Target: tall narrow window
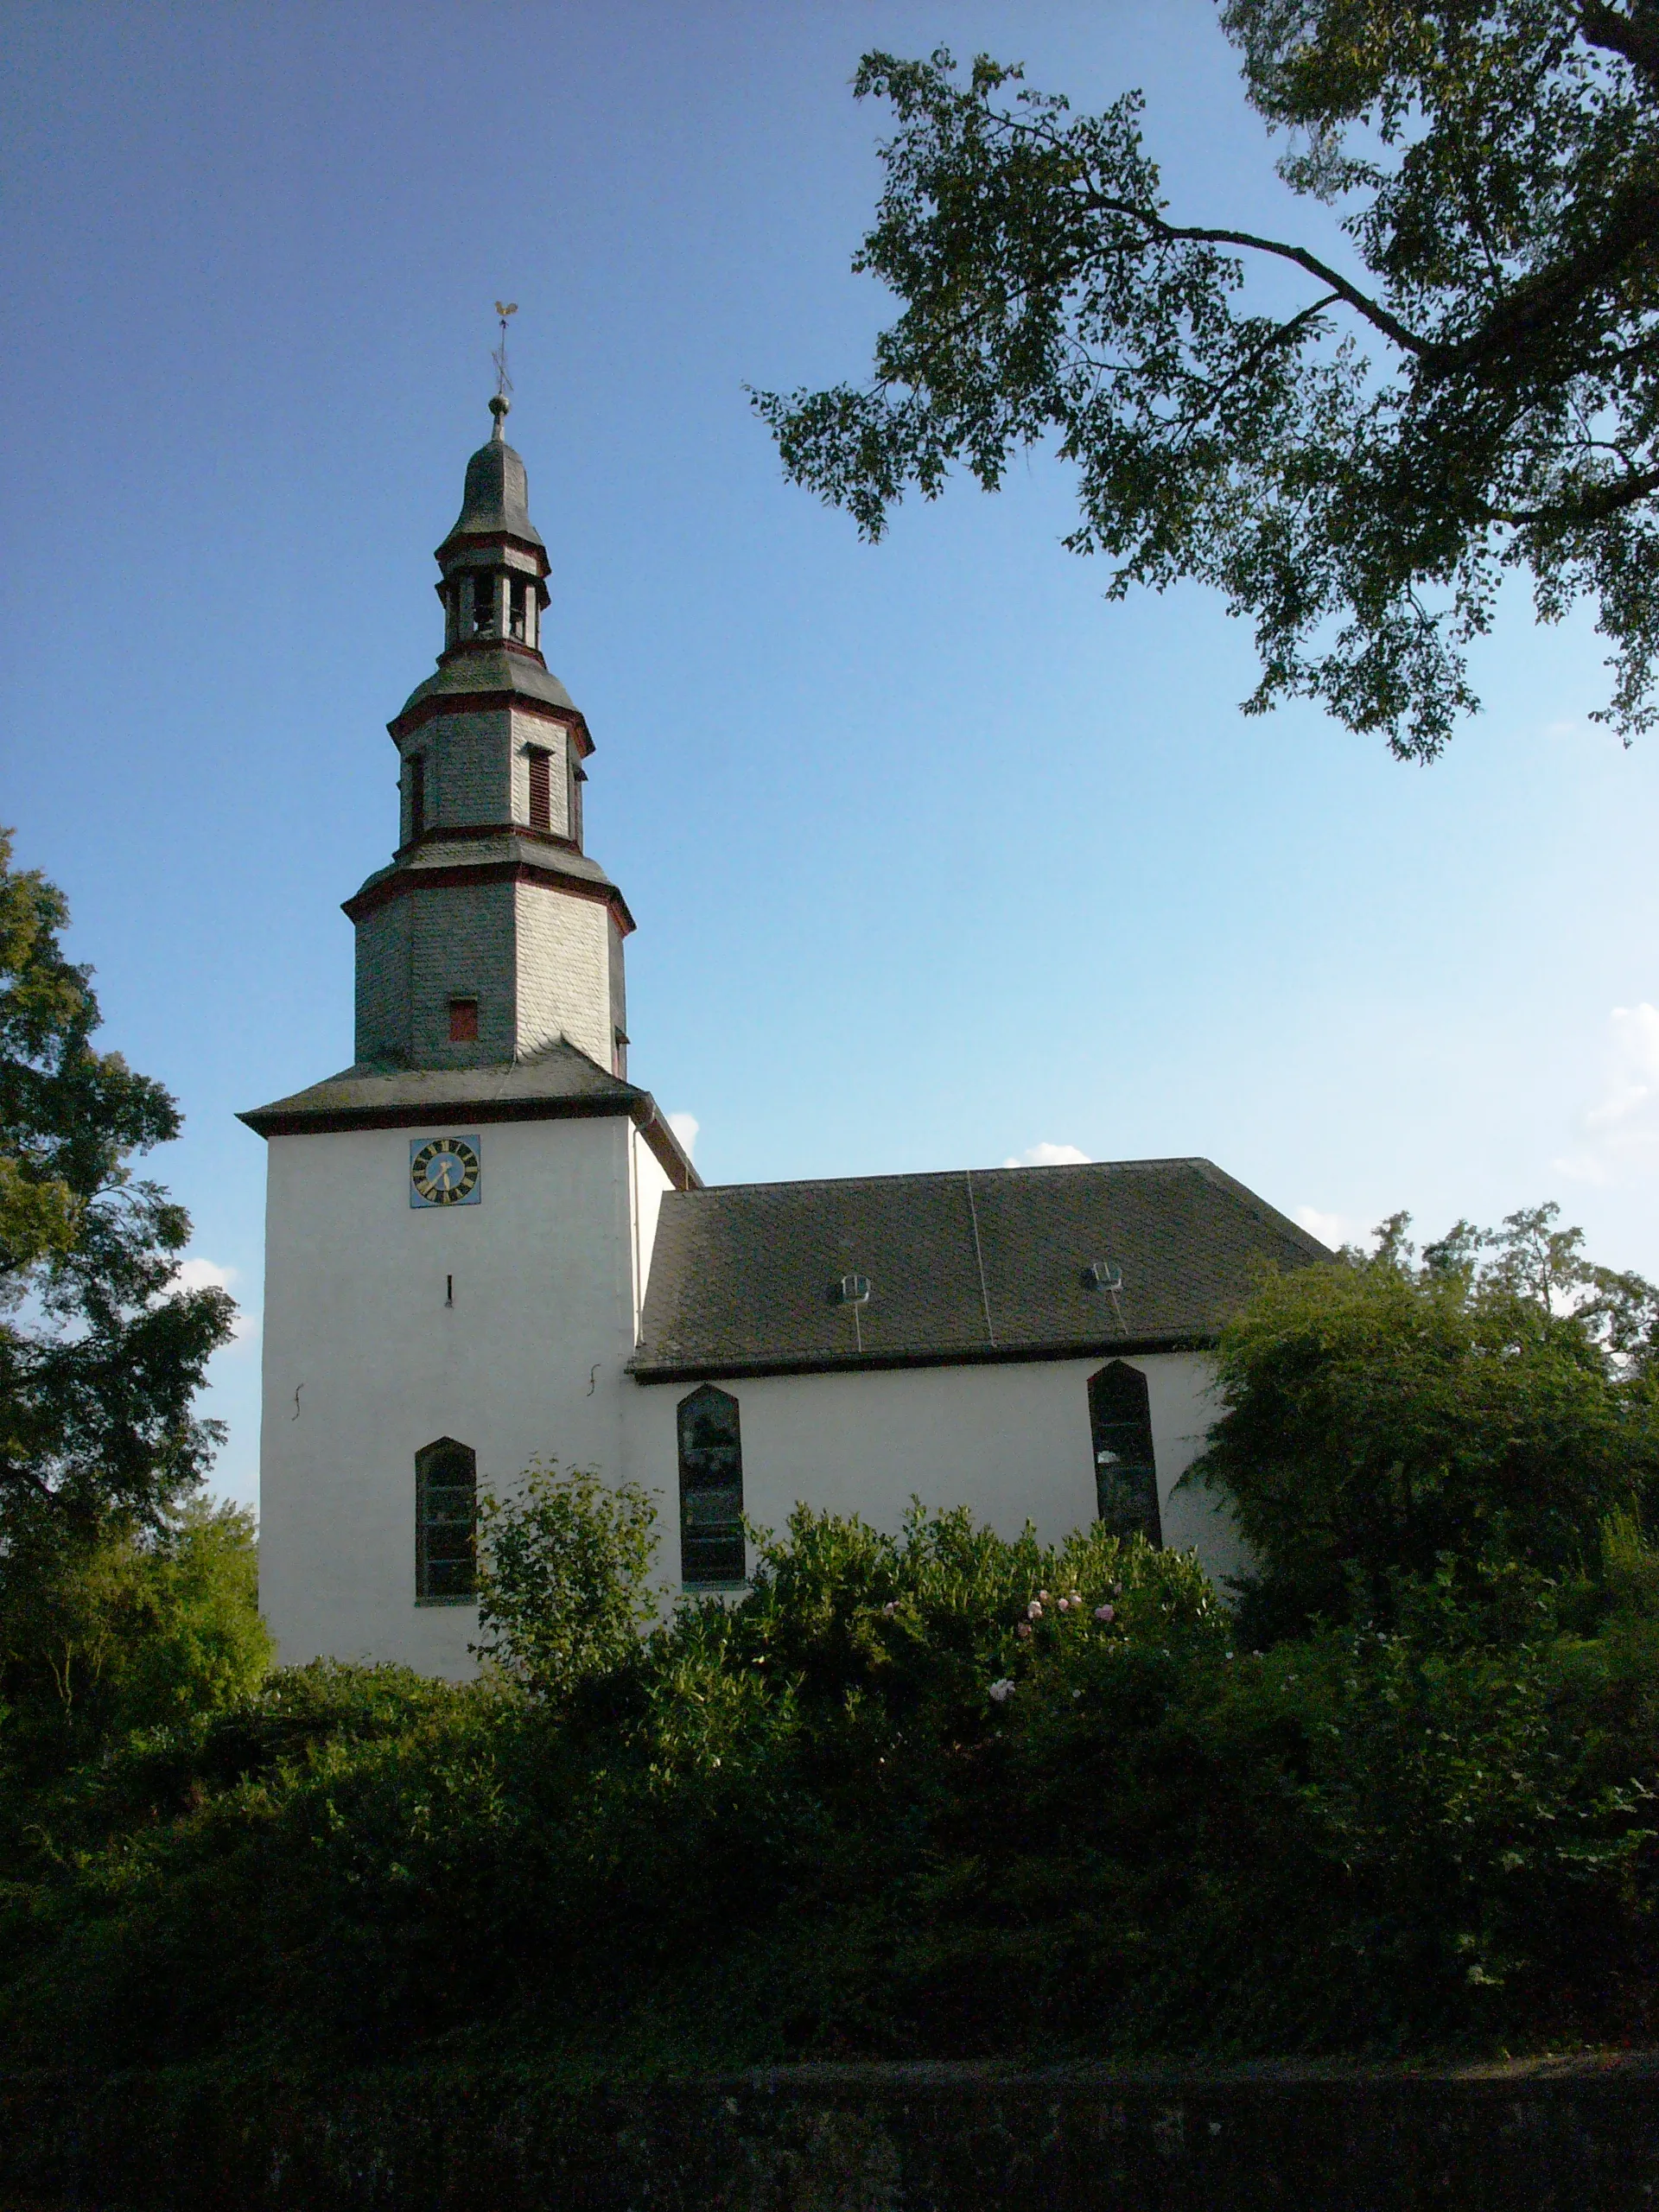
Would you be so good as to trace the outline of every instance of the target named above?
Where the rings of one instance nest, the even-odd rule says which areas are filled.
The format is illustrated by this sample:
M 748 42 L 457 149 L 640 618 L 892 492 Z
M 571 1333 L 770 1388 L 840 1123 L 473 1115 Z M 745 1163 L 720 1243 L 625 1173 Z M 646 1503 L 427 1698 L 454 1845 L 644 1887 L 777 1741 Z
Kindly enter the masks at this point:
M 526 637 L 526 578 L 513 573 L 509 579 L 509 626 L 511 637 L 523 642 Z
M 484 634 L 495 628 L 495 576 L 485 571 L 474 571 L 472 579 L 474 633 Z
M 449 1042 L 476 1042 L 479 1036 L 479 1001 L 475 998 L 455 998 L 449 1001 Z
M 530 827 L 550 831 L 550 756 L 545 749 L 531 747 L 528 754 L 529 807 Z
M 585 773 L 576 759 L 574 741 L 567 741 L 570 766 L 568 791 L 569 809 L 569 834 L 573 842 L 580 849 L 582 839 L 582 786 L 587 779 Z
M 687 1586 L 709 1588 L 740 1586 L 746 1579 L 746 1546 L 742 1525 L 743 1485 L 739 1403 L 734 1396 L 708 1383 L 681 1401 L 677 1408 L 682 1580 Z
M 1124 1537 L 1140 1534 L 1153 1544 L 1161 1546 L 1161 1524 L 1147 1382 L 1143 1372 L 1118 1359 L 1099 1370 L 1089 1381 L 1089 1400 L 1099 1518 L 1111 1534 Z
M 467 1603 L 475 1595 L 476 1456 L 471 1448 L 446 1436 L 425 1446 L 416 1456 L 416 1601 L 428 1604 Z
M 416 754 L 410 757 L 409 763 L 410 838 L 411 842 L 421 836 L 426 825 L 425 763 L 423 754 Z

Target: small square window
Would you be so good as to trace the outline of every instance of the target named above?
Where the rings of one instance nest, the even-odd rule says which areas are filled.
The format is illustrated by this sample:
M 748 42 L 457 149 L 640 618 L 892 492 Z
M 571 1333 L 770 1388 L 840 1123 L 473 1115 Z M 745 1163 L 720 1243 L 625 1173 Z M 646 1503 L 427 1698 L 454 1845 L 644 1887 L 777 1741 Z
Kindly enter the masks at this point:
M 474 1042 L 479 1039 L 479 1001 L 475 999 L 454 999 L 449 1001 L 449 1041 L 454 1042 Z

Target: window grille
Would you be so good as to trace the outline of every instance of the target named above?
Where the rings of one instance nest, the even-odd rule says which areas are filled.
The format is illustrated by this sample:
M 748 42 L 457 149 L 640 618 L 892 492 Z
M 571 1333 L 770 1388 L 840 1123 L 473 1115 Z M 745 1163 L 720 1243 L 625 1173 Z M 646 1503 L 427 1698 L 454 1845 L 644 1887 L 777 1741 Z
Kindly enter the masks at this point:
M 1161 1523 L 1147 1382 L 1143 1372 L 1118 1359 L 1089 1378 L 1089 1398 L 1098 1517 L 1110 1533 L 1125 1538 L 1139 1533 L 1154 1546 L 1161 1546 Z
M 717 1588 L 741 1586 L 746 1580 L 747 1560 L 743 1525 L 743 1484 L 739 1402 L 736 1397 L 709 1383 L 681 1401 L 677 1408 L 682 1567 L 682 1581 L 690 1587 Z
M 416 1455 L 416 1598 L 423 1604 L 467 1603 L 475 1596 L 476 1455 L 472 1448 L 445 1437 L 424 1446 Z

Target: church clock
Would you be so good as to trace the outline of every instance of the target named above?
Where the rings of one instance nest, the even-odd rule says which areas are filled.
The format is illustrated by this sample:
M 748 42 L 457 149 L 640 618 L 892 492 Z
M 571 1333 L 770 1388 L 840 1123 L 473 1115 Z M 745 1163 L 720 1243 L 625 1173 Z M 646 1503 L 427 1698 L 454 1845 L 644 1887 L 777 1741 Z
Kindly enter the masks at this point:
M 473 1135 L 410 1141 L 410 1204 L 417 1207 L 480 1203 L 481 1171 L 478 1136 Z

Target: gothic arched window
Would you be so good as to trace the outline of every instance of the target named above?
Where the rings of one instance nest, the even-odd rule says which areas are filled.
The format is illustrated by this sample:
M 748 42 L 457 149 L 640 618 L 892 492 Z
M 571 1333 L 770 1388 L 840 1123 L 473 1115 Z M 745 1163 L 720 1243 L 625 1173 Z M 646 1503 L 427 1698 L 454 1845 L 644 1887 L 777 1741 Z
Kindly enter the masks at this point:
M 447 1436 L 427 1445 L 416 1453 L 416 1602 L 433 1604 L 471 1602 L 475 1594 L 476 1455 L 473 1449 Z
M 1098 1516 L 1111 1534 L 1125 1538 L 1139 1533 L 1154 1546 L 1161 1546 L 1161 1523 L 1147 1382 L 1144 1372 L 1116 1359 L 1090 1376 L 1088 1388 Z
M 743 1526 L 743 1484 L 739 1402 L 734 1395 L 707 1383 L 680 1402 L 677 1410 L 682 1580 L 689 1587 L 729 1587 L 746 1580 L 747 1560 Z

